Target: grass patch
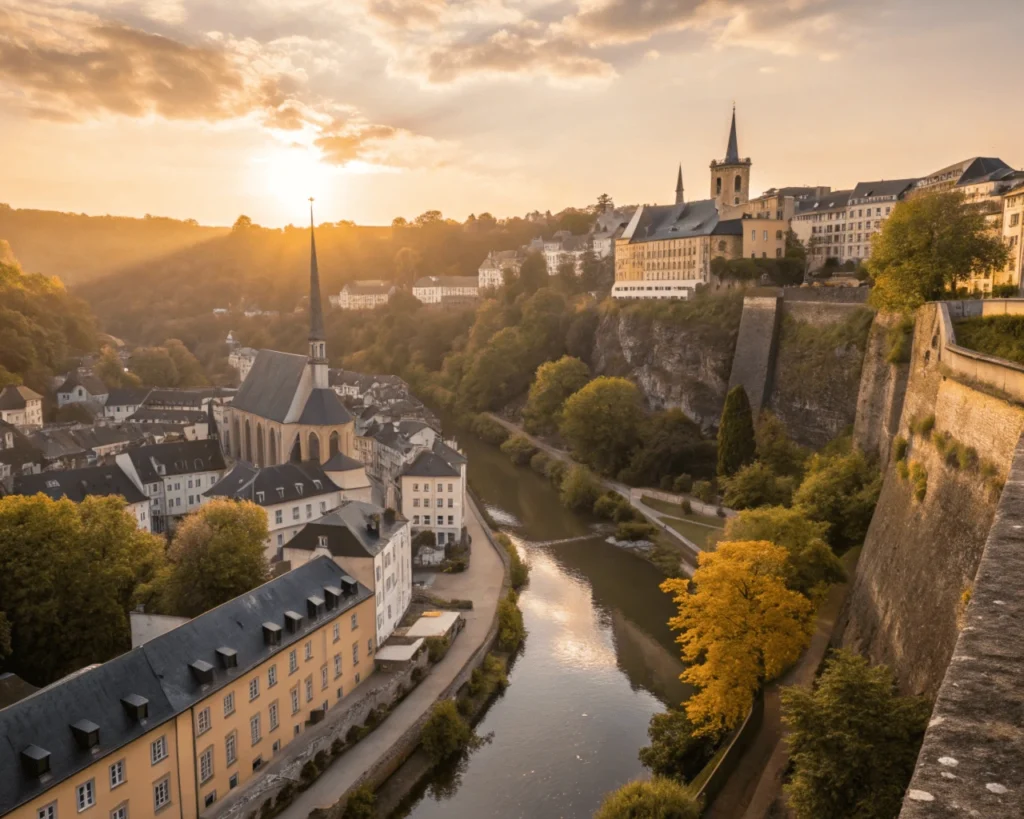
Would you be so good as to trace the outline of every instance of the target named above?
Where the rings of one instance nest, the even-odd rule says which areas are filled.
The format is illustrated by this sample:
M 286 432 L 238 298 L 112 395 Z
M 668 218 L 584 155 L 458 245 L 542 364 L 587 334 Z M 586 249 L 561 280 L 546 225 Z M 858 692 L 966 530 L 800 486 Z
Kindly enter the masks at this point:
M 1002 315 L 1004 316 L 978 317 L 956 321 L 954 327 L 957 343 L 966 348 L 1024 365 L 1024 316 L 1016 315 Z
M 692 513 L 684 514 L 680 505 L 661 500 L 644 495 L 641 502 L 660 513 L 676 518 L 703 524 L 718 529 L 724 528 L 724 521 L 717 516 L 700 515 Z
M 710 551 L 714 550 L 718 543 L 724 536 L 724 528 L 712 528 L 681 519 L 666 517 L 662 521 L 697 545 Z
M 886 361 L 891 364 L 897 364 L 909 362 L 912 348 L 914 324 L 914 319 L 906 316 L 900 323 L 887 331 L 887 350 Z
M 700 772 L 686 787 L 692 796 L 696 797 L 717 766 L 725 756 L 729 748 L 731 741 L 731 736 L 724 741 L 722 746 L 709 761 Z

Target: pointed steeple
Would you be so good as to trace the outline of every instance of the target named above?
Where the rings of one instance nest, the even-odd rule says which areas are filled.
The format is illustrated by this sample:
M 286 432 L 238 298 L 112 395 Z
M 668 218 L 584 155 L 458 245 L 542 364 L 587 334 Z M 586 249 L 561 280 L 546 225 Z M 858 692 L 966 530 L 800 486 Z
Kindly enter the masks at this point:
M 208 427 L 207 434 L 207 439 L 217 440 L 219 439 L 218 428 L 216 422 L 214 411 L 214 402 L 212 398 L 207 404 L 207 423 Z
M 684 204 L 685 200 L 684 195 L 684 191 L 682 169 L 680 163 L 678 174 L 676 190 L 676 204 L 679 205 Z
M 315 233 L 313 217 L 313 198 L 310 198 L 311 242 L 310 271 L 310 291 L 309 295 L 310 325 L 309 341 L 323 341 L 325 337 L 319 278 L 315 241 Z
M 739 157 L 737 136 L 735 103 L 733 109 L 731 126 L 728 145 L 725 160 L 725 164 L 734 164 L 739 163 L 740 159 Z

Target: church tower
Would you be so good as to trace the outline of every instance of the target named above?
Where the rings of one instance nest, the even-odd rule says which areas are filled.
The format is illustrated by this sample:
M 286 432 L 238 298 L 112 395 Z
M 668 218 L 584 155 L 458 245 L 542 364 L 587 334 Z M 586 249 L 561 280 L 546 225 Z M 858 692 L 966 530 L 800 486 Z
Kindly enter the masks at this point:
M 677 179 L 675 205 L 681 205 L 685 203 L 682 169 L 680 164 Z
M 750 196 L 750 178 L 751 162 L 750 158 L 740 159 L 738 147 L 735 106 L 734 105 L 727 151 L 724 161 L 718 162 L 713 160 L 710 165 L 711 175 L 711 198 L 715 199 L 720 213 L 726 212 L 731 208 L 748 203 Z
M 313 216 L 312 197 L 310 203 L 311 229 L 310 286 L 309 300 L 310 320 L 309 347 L 309 359 L 312 372 L 314 389 L 325 389 L 329 387 L 328 366 L 323 316 L 315 241 L 315 230 Z

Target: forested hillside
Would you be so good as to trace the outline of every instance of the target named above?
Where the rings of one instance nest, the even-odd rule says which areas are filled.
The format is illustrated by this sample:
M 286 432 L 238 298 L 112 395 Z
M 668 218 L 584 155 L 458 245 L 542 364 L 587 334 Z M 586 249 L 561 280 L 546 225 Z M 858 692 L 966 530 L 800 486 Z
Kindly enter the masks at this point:
M 226 228 L 200 226 L 193 220 L 183 221 L 159 217 L 136 218 L 101 216 L 15 208 L 0 202 L 0 240 L 6 240 L 26 270 L 59 277 L 71 287 L 109 274 L 125 267 L 156 259 L 225 234 Z

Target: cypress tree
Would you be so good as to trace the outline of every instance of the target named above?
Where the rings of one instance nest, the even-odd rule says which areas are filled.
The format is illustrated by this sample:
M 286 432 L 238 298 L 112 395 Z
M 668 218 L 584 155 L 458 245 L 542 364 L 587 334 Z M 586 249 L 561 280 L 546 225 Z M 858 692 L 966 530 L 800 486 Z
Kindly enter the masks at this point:
M 718 455 L 717 468 L 719 477 L 729 477 L 756 458 L 756 442 L 751 408 L 744 388 L 738 384 L 727 395 L 721 418 L 718 436 Z

